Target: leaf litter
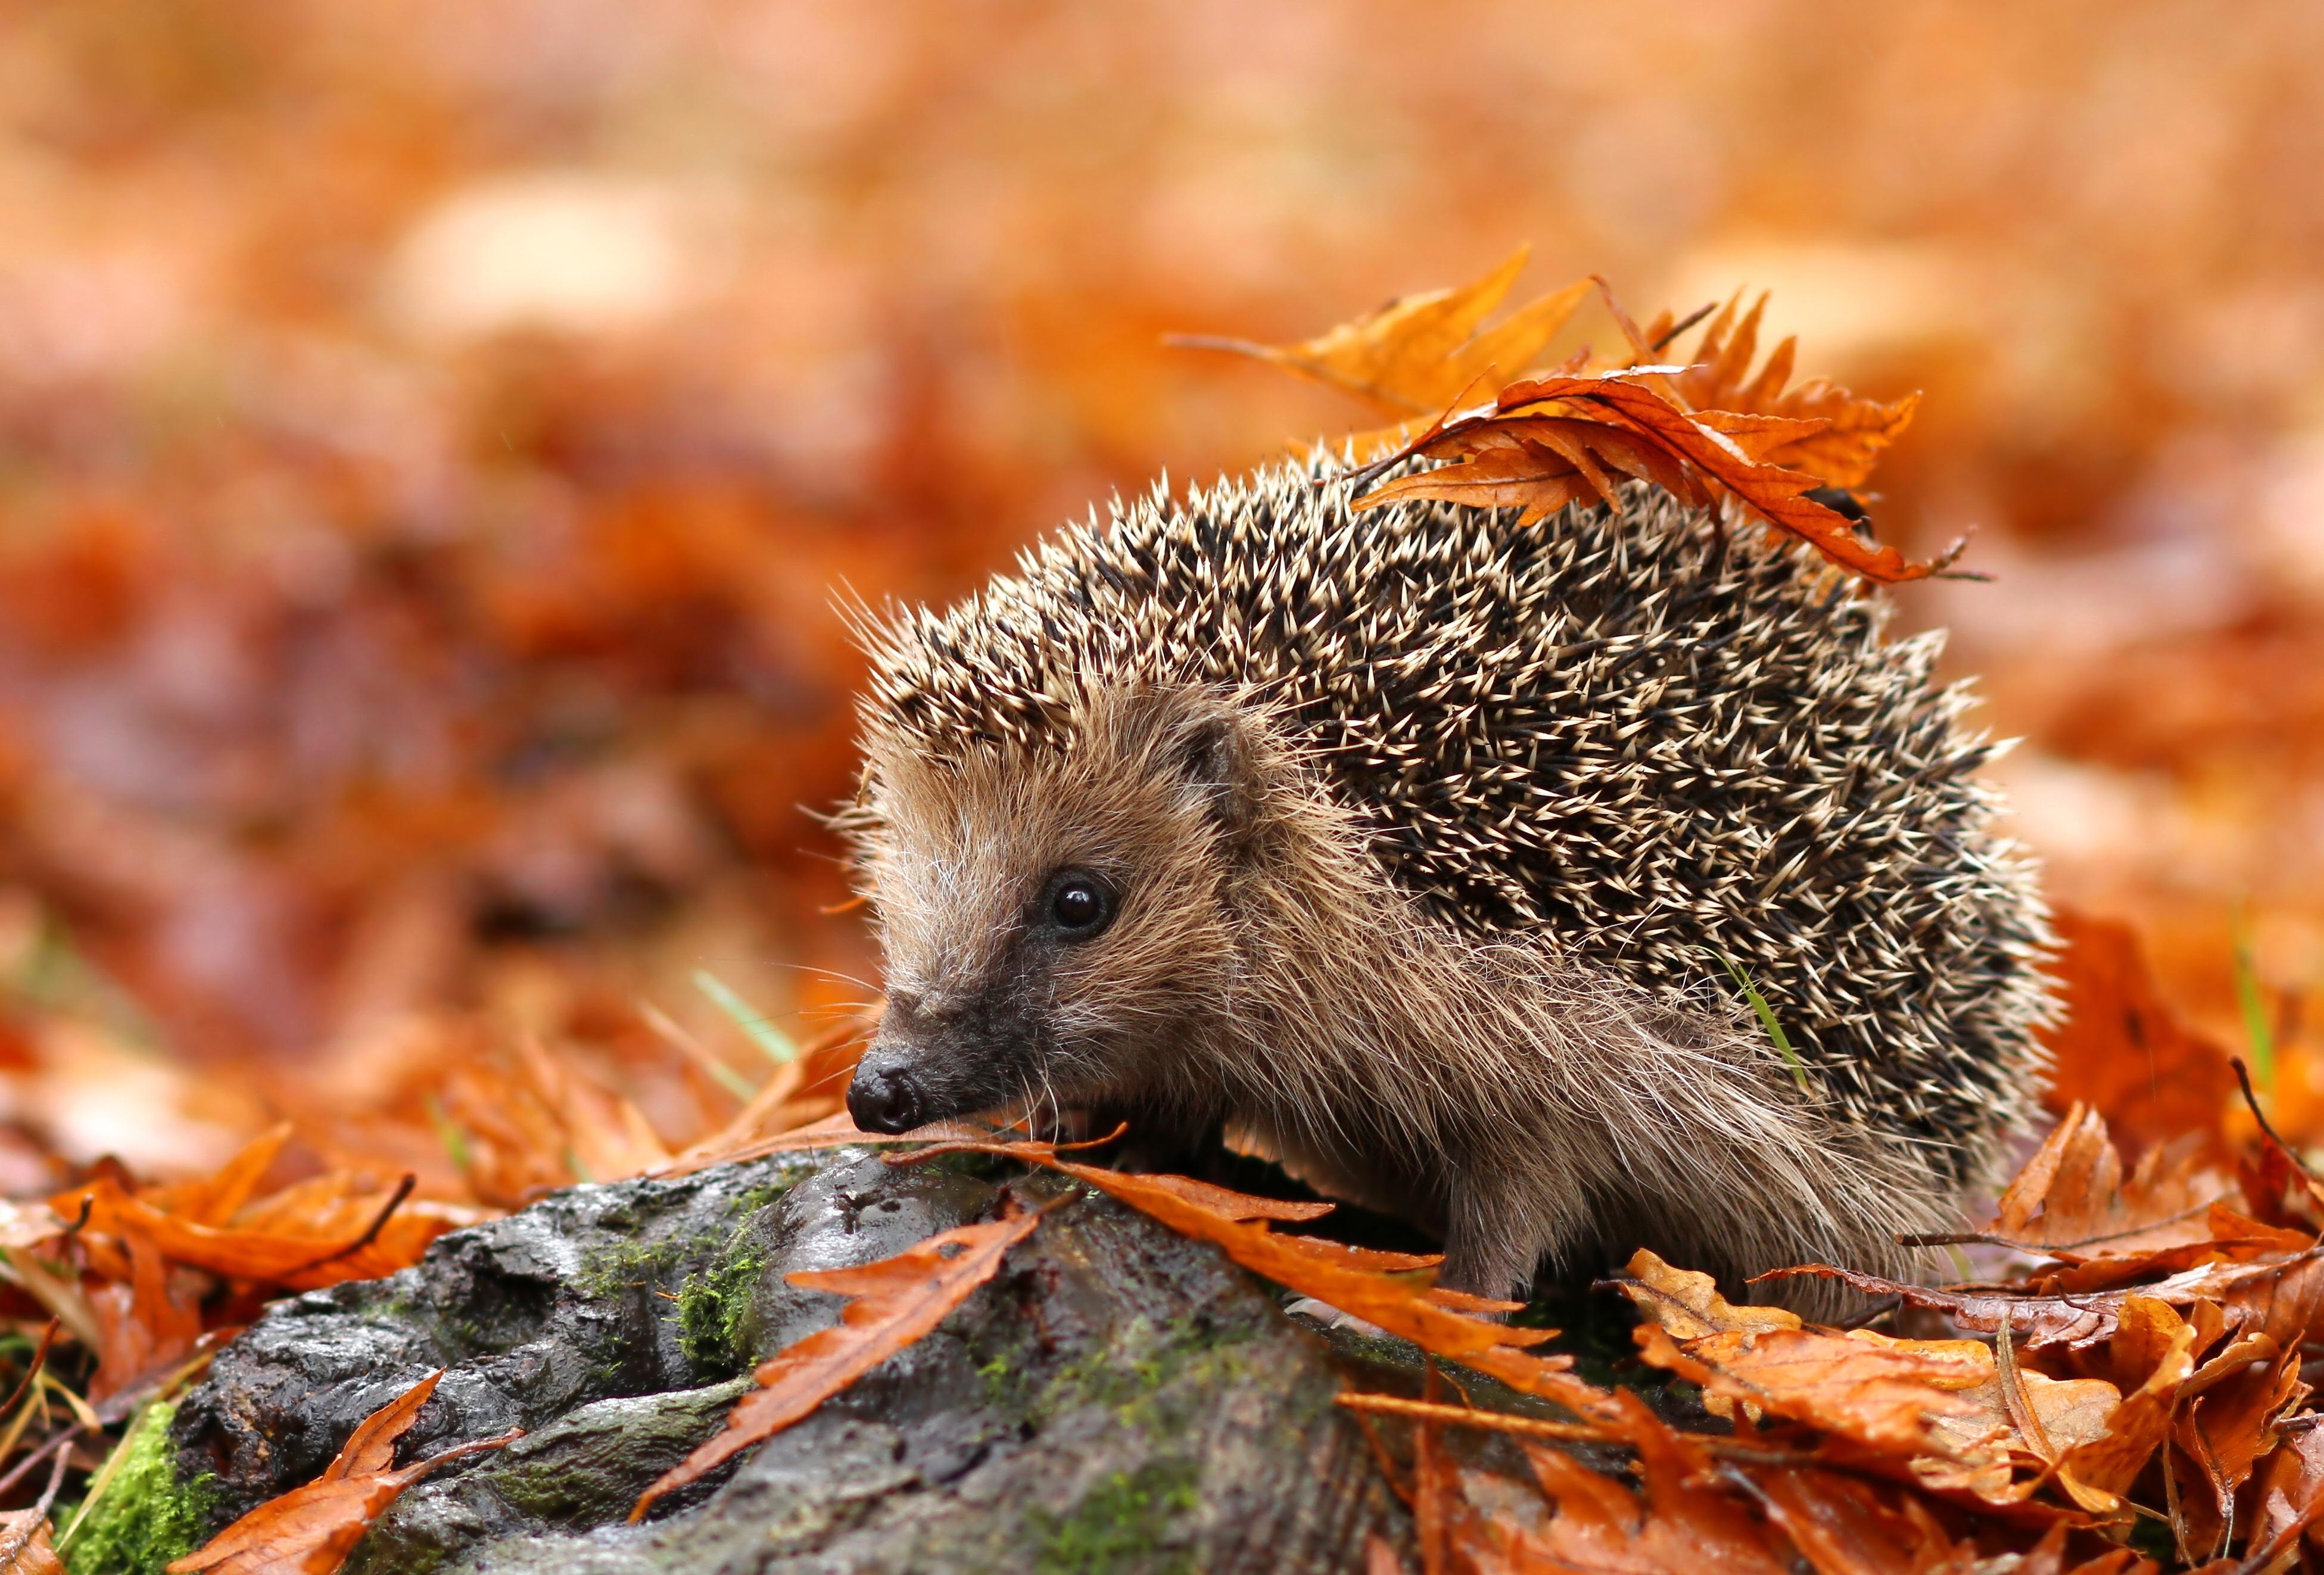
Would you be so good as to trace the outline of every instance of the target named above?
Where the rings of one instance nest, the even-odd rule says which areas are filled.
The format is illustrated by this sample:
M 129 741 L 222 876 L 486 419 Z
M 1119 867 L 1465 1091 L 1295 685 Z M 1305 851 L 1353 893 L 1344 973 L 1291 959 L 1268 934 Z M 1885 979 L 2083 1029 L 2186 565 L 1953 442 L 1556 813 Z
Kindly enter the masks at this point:
M 1637 1363 L 1698 1392 L 1708 1423 L 1669 1421 L 1626 1387 L 1585 1381 L 1546 1331 L 1502 1321 L 1515 1308 L 1435 1288 L 1433 1257 L 1376 1252 L 1276 1227 L 1313 1224 L 1330 1206 L 1255 1198 L 1191 1178 L 1119 1173 L 1055 1146 L 955 1126 L 888 1140 L 899 1161 L 969 1147 L 1060 1175 L 1207 1243 L 1263 1278 L 1353 1315 L 1453 1371 L 1482 1372 L 1555 1409 L 1557 1418 L 1479 1407 L 1460 1386 L 1422 1398 L 1350 1391 L 1345 1407 L 1400 1426 L 1425 1570 L 2122 1570 L 2308 1567 L 2324 1549 L 2324 1447 L 2302 1363 L 2324 1338 L 2324 1192 L 2250 1099 L 2248 1120 L 2228 1103 L 2233 1063 L 2165 1007 L 2126 929 L 2070 913 L 2059 967 L 2069 1010 L 2051 1035 L 2061 1119 L 1980 1229 L 1946 1240 L 1986 1255 L 1988 1277 L 1946 1286 L 1900 1285 L 1836 1265 L 1801 1266 L 1873 1295 L 1889 1328 L 1817 1326 L 1642 1252 L 1609 1282 L 1637 1312 Z M 45 1507 L 94 1442 L 198 1374 L 208 1351 L 268 1296 L 407 1267 L 437 1235 L 574 1181 L 683 1173 L 736 1156 L 872 1142 L 837 1113 L 836 1090 L 870 1027 L 860 1013 L 796 1045 L 714 973 L 692 981 L 728 1019 L 741 1064 L 642 996 L 570 1009 L 563 1035 L 420 1025 L 427 1095 L 392 1119 L 349 1127 L 286 1084 L 275 1091 L 299 1119 L 263 1131 L 204 1174 L 158 1184 L 100 1161 L 41 1202 L 12 1202 L 0 1224 L 9 1294 L 54 1332 L 20 1356 L 1 1425 L 11 1485 L 46 1464 L 51 1490 L 0 1524 L 14 1569 L 58 1568 Z M 1642 480 L 1717 511 L 1726 528 L 1785 530 L 1843 571 L 1892 582 L 1944 571 L 1949 555 L 1917 562 L 1867 536 L 1864 487 L 1917 408 L 1794 377 L 1795 344 L 1757 351 L 1766 298 L 1637 325 L 1601 281 L 1572 283 L 1489 321 L 1516 286 L 1523 253 L 1470 285 L 1416 297 L 1294 345 L 1207 341 L 1351 391 L 1401 421 L 1368 439 L 1356 507 L 1444 498 L 1546 514 Z M 647 1492 L 639 1512 L 798 1420 L 931 1330 L 992 1276 L 1042 1216 L 1028 1211 L 936 1237 L 881 1263 L 793 1278 L 848 1301 L 838 1323 L 770 1359 L 721 1432 Z M 320 1478 L 258 1508 L 172 1570 L 328 1572 L 410 1480 L 505 1439 L 475 1441 L 397 1469 L 392 1448 L 432 1391 L 432 1377 L 369 1419 Z M 570 1024 L 666 1050 L 701 1088 L 690 1129 L 632 1101 Z M 1539 364 L 1595 298 L 1619 338 L 1612 355 Z M 1526 1470 L 1517 1481 L 1472 1466 L 1456 1441 L 1483 1432 L 1515 1440 Z M 1370 1575 L 1404 1567 L 1394 1548 L 1372 1544 Z M 1536 1497 L 1538 1515 L 1503 1514 L 1513 1490 Z

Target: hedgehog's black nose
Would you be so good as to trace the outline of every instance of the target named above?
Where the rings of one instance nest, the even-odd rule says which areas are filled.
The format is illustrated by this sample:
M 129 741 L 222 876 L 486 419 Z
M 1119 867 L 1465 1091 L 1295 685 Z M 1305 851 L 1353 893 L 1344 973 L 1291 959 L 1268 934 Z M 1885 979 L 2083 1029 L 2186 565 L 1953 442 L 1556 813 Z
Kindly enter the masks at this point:
M 907 1069 L 888 1060 L 875 1049 L 858 1066 L 847 1093 L 847 1107 L 852 1119 L 861 1130 L 888 1134 L 900 1134 L 922 1124 L 922 1099 Z

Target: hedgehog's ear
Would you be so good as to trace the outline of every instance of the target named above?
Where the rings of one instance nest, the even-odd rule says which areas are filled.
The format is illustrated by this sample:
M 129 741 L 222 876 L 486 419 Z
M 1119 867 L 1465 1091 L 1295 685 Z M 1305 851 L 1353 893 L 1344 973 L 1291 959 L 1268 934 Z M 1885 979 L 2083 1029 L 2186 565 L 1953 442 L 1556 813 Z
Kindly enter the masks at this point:
M 1259 822 L 1261 798 L 1255 745 L 1248 719 L 1231 706 L 1204 707 L 1185 718 L 1171 738 L 1169 758 L 1181 780 L 1198 797 L 1231 847 L 1240 852 L 1248 846 Z
M 1234 847 L 1241 848 L 1255 831 L 1262 801 L 1256 738 L 1250 718 L 1222 698 L 1198 689 L 1149 691 L 1139 698 L 1156 765 L 1203 808 Z

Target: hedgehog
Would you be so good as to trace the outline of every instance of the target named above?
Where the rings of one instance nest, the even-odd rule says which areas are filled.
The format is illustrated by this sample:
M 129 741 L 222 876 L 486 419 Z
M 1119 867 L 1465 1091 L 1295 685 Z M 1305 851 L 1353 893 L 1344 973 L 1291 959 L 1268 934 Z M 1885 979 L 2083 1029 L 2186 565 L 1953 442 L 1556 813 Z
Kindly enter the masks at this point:
M 2024 1128 L 2041 1082 L 2048 930 L 2028 860 L 1990 826 L 2000 803 L 1977 772 L 1999 747 L 1961 723 L 1969 692 L 1932 681 L 1942 633 L 1887 639 L 1888 603 L 1797 543 L 1724 520 L 1644 484 L 1528 523 L 1517 511 L 1413 501 L 1358 511 L 1347 469 L 1321 454 L 1175 496 L 1167 484 L 1051 538 L 954 608 L 855 609 L 872 670 L 860 705 L 863 772 L 844 822 L 885 958 L 886 1009 L 846 1094 L 857 1126 L 888 1135 L 982 1111 L 1120 1116 L 1167 1152 L 1261 1153 L 1326 1194 L 1402 1218 L 1443 1243 L 1442 1285 L 1499 1299 L 1646 1248 L 1735 1285 L 1780 1266 L 1817 1262 L 1910 1276 L 1913 1235 L 1948 1230 Z M 1770 1294 L 1798 1305 L 1822 1294 L 1795 1282 Z

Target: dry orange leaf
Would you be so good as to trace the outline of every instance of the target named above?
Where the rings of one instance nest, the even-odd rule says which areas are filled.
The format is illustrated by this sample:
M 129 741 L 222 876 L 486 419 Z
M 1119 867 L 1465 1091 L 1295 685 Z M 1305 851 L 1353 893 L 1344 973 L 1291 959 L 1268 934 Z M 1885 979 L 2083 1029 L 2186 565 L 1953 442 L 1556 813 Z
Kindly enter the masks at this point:
M 1752 448 L 1800 439 L 1802 429 L 1757 419 L 1689 412 L 1651 385 L 1677 368 L 1632 368 L 1603 375 L 1560 374 L 1515 382 L 1501 390 L 1489 404 L 1444 416 L 1396 453 L 1356 474 L 1359 483 L 1414 457 L 1452 462 L 1392 479 L 1358 498 L 1359 511 L 1405 500 L 1434 500 L 1492 508 L 1517 507 L 1526 520 L 1538 520 L 1577 500 L 1613 502 L 1618 476 L 1650 481 L 1697 507 L 1730 496 L 1751 514 L 1810 543 L 1831 562 L 1869 579 L 1888 583 L 1918 579 L 1944 567 L 1953 555 L 1916 564 L 1890 547 L 1866 542 L 1847 518 L 1804 494 L 1824 484 L 1814 475 L 1754 457 Z
M 1617 1281 L 1646 1319 L 1634 1332 L 1646 1360 L 1702 1385 L 1711 1400 L 1803 1423 L 1895 1458 L 1910 1459 L 1931 1486 L 1965 1488 L 1994 1500 L 2015 1497 L 2009 1454 L 2052 1465 L 2062 1452 L 2102 1436 L 2120 1395 L 2112 1385 L 2095 1379 L 2061 1379 L 2001 1366 L 1995 1350 L 1977 1340 L 1905 1340 L 1862 1330 L 1843 1332 L 1810 1326 L 1784 1309 L 1734 1307 L 1719 1295 L 1709 1276 L 1674 1268 L 1641 1250 Z
M 374 1194 L 371 1222 L 338 1237 L 217 1227 L 167 1213 L 125 1190 L 112 1175 L 101 1174 L 90 1183 L 51 1199 L 51 1207 L 70 1220 L 88 1208 L 86 1231 L 100 1236 L 147 1239 L 170 1260 L 226 1276 L 309 1288 L 349 1279 L 377 1277 L 413 1263 L 426 1240 L 402 1242 L 403 1251 L 390 1253 L 379 1239 L 386 1213 L 401 1200 L 401 1193 Z M 426 1239 L 456 1226 L 449 1219 L 434 1220 L 422 1233 Z
M 2225 1050 L 2181 1024 L 2162 999 L 2144 962 L 2136 935 L 2127 926 L 2065 909 L 2052 920 L 2065 946 L 2052 967 L 2062 987 L 2064 1016 L 2042 1035 L 2053 1064 L 2047 1101 L 2060 1115 L 2079 1105 L 2097 1111 L 2129 1156 L 2172 1140 L 2193 1138 L 2212 1156 L 2227 1152 L 2220 1125 L 2236 1098 L 2236 1082 Z
M 1498 386 L 1525 373 L 1593 288 L 1586 280 L 1529 302 L 1490 330 L 1479 331 L 1482 322 L 1505 299 L 1526 264 L 1530 248 L 1520 247 L 1493 271 L 1466 285 L 1401 297 L 1371 313 L 1301 343 L 1279 346 L 1215 336 L 1175 336 L 1170 342 L 1185 347 L 1218 349 L 1265 360 L 1351 391 L 1409 415 L 1428 416 L 1440 410 L 1490 373 L 1499 372 Z
M 444 1375 L 440 1368 L 366 1418 L 318 1479 L 268 1501 L 226 1527 L 202 1548 L 167 1565 L 169 1575 L 216 1571 L 222 1575 L 334 1575 L 366 1529 L 404 1489 L 448 1460 L 503 1447 L 522 1434 L 516 1431 L 491 1439 L 456 1446 L 400 1469 L 392 1467 L 393 1444 L 410 1427 Z
M 1494 1540 L 1505 1546 L 1509 1564 L 1519 1569 L 1633 1572 L 1637 1575 L 1701 1575 L 1707 1570 L 1785 1575 L 1794 1566 L 1780 1536 L 1745 1504 L 1700 1485 L 1719 1478 L 1709 1460 L 1691 1441 L 1659 1423 L 1633 1395 L 1615 1395 L 1622 1432 L 1637 1453 L 1645 1492 L 1639 1496 L 1554 1448 L 1527 1446 L 1525 1451 L 1543 1491 L 1556 1504 L 1557 1514 L 1537 1531 L 1504 1528 Z
M 733 1457 L 800 1421 L 890 1357 L 921 1339 L 998 1270 L 1006 1251 L 1032 1232 L 1041 1216 L 1034 1211 L 945 1231 L 889 1258 L 851 1268 L 796 1273 L 786 1277 L 793 1285 L 853 1297 L 837 1324 L 808 1335 L 761 1365 L 755 1374 L 761 1387 L 740 1400 L 729 1414 L 726 1428 L 653 1482 L 636 1502 L 629 1519 L 640 1521 L 660 1497 L 701 1478 Z
M 0 1565 L 0 1575 L 66 1575 L 66 1568 L 52 1544 L 52 1529 L 46 1513 L 36 1507 L 0 1513 L 0 1548 L 16 1544 L 17 1552 Z M 27 1522 L 33 1522 L 27 1536 Z
M 1919 404 L 1917 393 L 1890 403 L 1859 398 L 1823 378 L 1786 389 L 1796 351 L 1796 340 L 1787 336 L 1772 351 L 1756 376 L 1750 372 L 1761 318 L 1768 298 L 1764 292 L 1738 323 L 1735 318 L 1739 291 L 1708 326 L 1689 365 L 1669 379 L 1680 403 L 1692 410 L 1772 419 L 1781 426 L 1762 430 L 1782 433 L 1754 451 L 1756 458 L 1812 475 L 1824 485 L 1856 489 L 1868 480 L 1878 456 L 1909 424 Z
M 1180 1234 L 1213 1242 L 1240 1265 L 1269 1280 L 1318 1299 L 1441 1357 L 1456 1360 L 1520 1389 L 1587 1409 L 1603 1397 L 1566 1373 L 1571 1358 L 1534 1356 L 1524 1349 L 1552 1338 L 1555 1331 L 1516 1328 L 1443 1303 L 1434 1296 L 1430 1279 L 1442 1257 L 1380 1253 L 1314 1238 L 1277 1235 L 1265 1222 L 1281 1204 L 1173 1177 L 1111 1171 L 1064 1159 L 1050 1143 L 951 1143 L 904 1158 L 905 1164 L 936 1153 L 963 1150 L 998 1154 L 1057 1170 L 1146 1213 Z
M 203 1332 L 198 1299 L 176 1283 L 158 1248 L 143 1233 L 132 1233 L 124 1243 L 132 1273 L 126 1282 L 105 1285 L 88 1293 L 88 1303 L 99 1331 L 98 1367 L 89 1384 L 87 1398 L 98 1405 L 162 1376 L 186 1359 Z
M 2078 1442 L 2057 1463 L 2060 1486 L 2079 1506 L 2094 1513 L 2112 1515 L 2121 1508 L 2121 1497 L 2164 1441 L 2181 1387 L 2191 1374 L 2196 1330 L 2166 1303 L 2151 1298 L 2132 1297 L 2124 1303 L 2116 1352 L 2144 1349 L 2153 1353 L 2153 1365 L 2137 1388 L 2124 1396 L 2100 1436 Z

